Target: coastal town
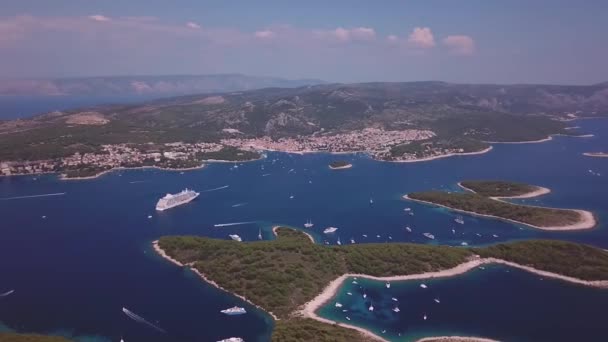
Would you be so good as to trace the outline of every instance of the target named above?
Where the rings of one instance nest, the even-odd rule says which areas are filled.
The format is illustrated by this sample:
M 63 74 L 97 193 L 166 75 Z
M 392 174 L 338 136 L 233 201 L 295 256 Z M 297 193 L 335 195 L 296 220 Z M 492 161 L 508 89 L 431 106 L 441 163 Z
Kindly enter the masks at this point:
M 124 144 L 102 145 L 96 152 L 76 153 L 62 158 L 28 161 L 0 161 L 0 176 L 51 173 L 62 173 L 64 178 L 75 178 L 90 177 L 115 168 L 155 167 L 169 169 L 186 169 L 200 167 L 204 161 L 246 161 L 260 158 L 259 151 L 277 151 L 289 153 L 310 153 L 315 152 L 338 153 L 354 153 L 359 152 L 368 153 L 373 159 L 401 162 L 427 160 L 464 153 L 464 149 L 443 147 L 422 143 L 420 148 L 414 152 L 395 154 L 392 148 L 409 144 L 415 141 L 432 139 L 435 135 L 431 130 L 415 130 L 389 131 L 376 128 L 367 128 L 362 130 L 345 133 L 302 136 L 274 139 L 267 136 L 256 138 L 231 138 L 223 139 L 219 142 L 203 142 L 193 143 L 177 142 L 161 144 Z
M 131 168 L 149 166 L 171 169 L 181 169 L 199 167 L 206 160 L 244 161 L 254 159 L 252 153 L 259 151 L 278 151 L 292 153 L 318 152 L 341 153 L 365 152 L 377 159 L 386 160 L 393 146 L 431 138 L 435 135 L 430 130 L 414 130 L 390 131 L 374 128 L 367 128 L 362 130 L 345 133 L 318 135 L 273 139 L 267 136 L 258 138 L 234 138 L 222 139 L 220 143 L 210 142 L 187 143 L 179 142 L 160 144 L 124 144 L 102 145 L 97 152 L 77 153 L 62 158 L 28 161 L 0 161 L 0 175 L 8 176 L 15 175 L 49 173 L 63 173 L 66 178 L 76 178 L 93 176 L 101 172 L 116 168 Z M 405 154 L 395 159 L 416 159 L 416 155 Z M 234 153 L 221 153 L 227 149 Z
M 66 157 L 54 159 L 30 161 L 8 161 L 0 162 L 0 174 L 5 176 L 16 175 L 48 173 L 64 173 L 66 178 L 76 178 L 92 176 L 101 172 L 116 168 L 131 168 L 149 166 L 171 169 L 180 169 L 196 167 L 201 165 L 200 156 L 208 153 L 219 152 L 225 146 L 215 143 L 198 143 L 192 144 L 177 142 L 160 145 L 145 146 L 124 144 L 102 145 L 99 152 L 91 153 L 76 153 Z

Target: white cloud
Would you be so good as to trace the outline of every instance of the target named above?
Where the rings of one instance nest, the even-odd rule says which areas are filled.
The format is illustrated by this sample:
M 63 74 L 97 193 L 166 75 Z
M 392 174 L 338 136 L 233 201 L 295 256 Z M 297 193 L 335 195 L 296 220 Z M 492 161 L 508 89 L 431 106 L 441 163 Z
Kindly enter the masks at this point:
M 443 39 L 443 44 L 448 47 L 451 53 L 459 55 L 472 55 L 475 50 L 475 45 L 474 41 L 470 36 L 464 35 L 451 35 Z
M 200 29 L 201 27 L 200 25 L 194 22 L 187 22 L 186 25 L 189 28 L 196 29 Z
M 345 42 L 354 41 L 368 41 L 376 39 L 376 31 L 372 28 L 364 27 L 360 27 L 349 29 L 339 27 L 329 33 L 339 41 Z
M 430 28 L 426 27 L 415 27 L 411 34 L 409 35 L 408 40 L 409 43 L 416 47 L 425 49 L 427 48 L 431 48 L 435 46 L 435 42 L 434 37 Z
M 255 37 L 259 39 L 271 39 L 275 37 L 276 35 L 276 33 L 270 30 L 264 30 L 260 31 L 256 31 L 254 34 Z
M 350 37 L 350 31 L 341 27 L 339 27 L 333 31 L 334 34 L 337 39 L 341 41 L 348 41 Z
M 96 15 L 90 15 L 88 18 L 95 21 L 102 22 L 106 22 L 111 20 L 110 18 L 103 15 L 99 15 L 100 14 Z
M 388 35 L 387 38 L 388 41 L 391 42 L 397 42 L 399 40 L 398 36 L 394 35 Z
M 357 40 L 371 40 L 375 39 L 376 35 L 376 31 L 372 28 L 364 27 L 359 27 L 351 30 L 350 33 L 352 37 L 352 39 Z

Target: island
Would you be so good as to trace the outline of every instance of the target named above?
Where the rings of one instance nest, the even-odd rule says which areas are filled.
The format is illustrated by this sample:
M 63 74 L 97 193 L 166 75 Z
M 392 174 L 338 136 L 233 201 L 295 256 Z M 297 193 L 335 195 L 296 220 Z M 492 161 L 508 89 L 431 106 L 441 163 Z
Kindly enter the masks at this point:
M 606 152 L 586 152 L 582 154 L 585 156 L 592 157 L 608 157 L 608 153 Z
M 593 86 L 493 85 L 468 85 L 439 82 L 378 82 L 347 84 L 323 84 L 312 87 L 278 88 L 182 96 L 132 104 L 105 105 L 50 112 L 23 119 L 0 121 L 0 174 L 5 176 L 54 172 L 63 173 L 68 178 L 92 177 L 109 170 L 122 167 L 156 167 L 166 169 L 184 169 L 200 167 L 206 160 L 239 161 L 256 160 L 263 151 L 278 151 L 290 153 L 322 152 L 327 153 L 365 153 L 375 160 L 394 162 L 426 161 L 450 156 L 480 154 L 490 151 L 492 142 L 543 141 L 554 135 L 581 136 L 563 120 L 570 117 L 570 107 L 577 105 L 577 117 L 591 116 L 602 107 L 586 112 L 584 93 L 597 91 Z M 564 103 L 555 102 L 567 94 L 572 96 Z
M 34 334 L 4 333 L 0 332 L 0 341 L 7 342 L 69 342 L 69 340 L 62 337 L 56 336 L 49 336 Z
M 336 160 L 338 161 L 334 161 L 329 164 L 329 168 L 332 170 L 335 170 L 348 169 L 352 167 L 352 164 L 346 161 L 342 160 Z
M 589 229 L 596 226 L 596 221 L 593 214 L 589 211 L 574 209 L 560 209 L 511 203 L 502 200 L 507 199 L 536 197 L 549 192 L 549 189 L 521 183 L 501 181 L 464 181 L 458 184 L 468 192 L 459 193 L 440 191 L 429 191 L 406 194 L 403 199 L 444 207 L 448 209 L 473 215 L 495 218 L 521 224 L 538 229 L 560 231 Z
M 195 236 L 170 236 L 162 237 L 154 243 L 155 250 L 163 257 L 181 267 L 189 267 L 207 282 L 244 300 L 268 312 L 276 321 L 271 341 L 288 341 L 301 342 L 313 340 L 320 342 L 341 340 L 356 341 L 383 340 L 382 338 L 360 327 L 332 321 L 318 316 L 316 311 L 333 298 L 346 278 L 355 276 L 384 281 L 393 281 L 455 276 L 485 264 L 497 263 L 587 286 L 608 287 L 608 253 L 600 249 L 585 245 L 559 241 L 531 240 L 477 248 L 465 248 L 404 243 L 327 246 L 315 244 L 301 231 L 285 227 L 276 227 L 277 240 L 240 243 Z

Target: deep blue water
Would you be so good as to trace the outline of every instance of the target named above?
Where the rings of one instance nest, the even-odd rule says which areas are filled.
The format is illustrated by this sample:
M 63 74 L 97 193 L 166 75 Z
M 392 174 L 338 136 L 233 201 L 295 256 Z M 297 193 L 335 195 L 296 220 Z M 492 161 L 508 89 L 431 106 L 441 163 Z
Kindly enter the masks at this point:
M 345 156 L 355 164 L 352 169 L 337 172 L 328 170 L 327 164 L 336 158 L 328 154 L 294 155 L 270 153 L 266 159 L 237 165 L 220 163 L 185 173 L 154 170 L 135 170 L 114 172 L 93 180 L 61 181 L 53 175 L 0 178 L 0 294 L 14 288 L 16 293 L 0 299 L 0 322 L 17 331 L 59 332 L 73 336 L 98 336 L 98 340 L 155 341 L 213 341 L 232 336 L 241 336 L 247 341 L 267 341 L 272 327 L 268 316 L 202 282 L 192 274 L 161 259 L 151 251 L 151 241 L 166 234 L 194 234 L 224 239 L 236 232 L 246 240 L 256 240 L 259 227 L 269 239 L 272 224 L 283 224 L 301 227 L 310 218 L 315 224 L 313 229 L 319 239 L 334 243 L 339 235 L 346 244 L 352 236 L 358 243 L 401 241 L 458 245 L 463 241 L 476 245 L 531 238 L 565 239 L 608 248 L 606 191 L 608 187 L 608 159 L 583 157 L 581 152 L 605 150 L 608 145 L 608 120 L 580 120 L 583 132 L 597 134 L 592 138 L 557 137 L 552 141 L 540 144 L 496 145 L 493 151 L 483 155 L 450 158 L 421 163 L 396 164 L 373 161 L 363 155 Z M 591 340 L 602 339 L 593 316 L 597 305 L 608 303 L 604 292 L 569 286 L 560 282 L 536 282 L 533 275 L 519 274 L 515 277 L 492 271 L 489 275 L 475 273 L 445 281 L 445 293 L 457 294 L 461 288 L 470 305 L 463 305 L 463 300 L 441 302 L 442 314 L 436 313 L 422 326 L 406 317 L 396 322 L 391 331 L 402 329 L 422 335 L 439 331 L 451 331 L 477 335 L 511 337 L 515 341 L 543 340 L 546 335 L 538 335 L 552 324 L 571 331 L 584 327 Z M 593 210 L 600 222 L 599 228 L 582 232 L 544 232 L 495 220 L 465 216 L 466 225 L 455 227 L 454 215 L 445 210 L 403 201 L 401 195 L 413 191 L 432 189 L 455 189 L 458 181 L 470 178 L 490 178 L 522 181 L 551 188 L 551 194 L 524 203 Z M 200 191 L 224 186 L 230 186 L 221 190 L 205 192 L 193 203 L 161 213 L 154 212 L 154 205 L 161 195 L 190 187 Z M 537 297 L 551 293 L 562 298 L 559 302 L 549 298 L 533 308 L 537 319 L 520 319 L 522 307 L 508 303 L 536 303 Z M 161 333 L 124 315 L 120 309 L 124 306 L 167 331 Z M 247 307 L 251 313 L 237 317 L 225 317 L 218 311 L 236 304 Z M 66 195 L 21 199 L 7 199 L 12 197 L 62 192 Z M 214 228 L 215 223 L 256 221 L 249 225 Z M 329 238 L 319 233 L 329 225 L 339 227 L 337 234 Z M 385 322 L 362 319 L 359 323 L 381 329 Z M 571 340 L 565 332 L 552 336 L 554 341 Z M 430 232 L 436 235 L 434 242 L 424 238 L 421 232 Z M 416 215 L 410 217 L 402 210 L 410 206 Z M 487 321 L 492 314 L 502 318 L 492 324 Z M 416 305 L 411 306 L 412 315 L 425 307 Z M 469 287 L 482 283 L 474 292 L 467 292 Z M 570 311 L 571 305 L 582 305 L 579 311 Z M 404 285 L 404 303 L 407 296 L 409 285 Z M 413 233 L 405 232 L 406 224 L 413 228 Z M 485 324 L 476 324 L 483 317 Z M 476 298 L 484 298 L 483 305 Z
M 116 104 L 137 103 L 156 98 L 159 96 L 128 95 L 100 96 L 69 96 L 0 96 L 0 120 L 5 120 L 23 118 L 46 112 L 57 110 L 64 110 L 92 106 L 106 104 Z

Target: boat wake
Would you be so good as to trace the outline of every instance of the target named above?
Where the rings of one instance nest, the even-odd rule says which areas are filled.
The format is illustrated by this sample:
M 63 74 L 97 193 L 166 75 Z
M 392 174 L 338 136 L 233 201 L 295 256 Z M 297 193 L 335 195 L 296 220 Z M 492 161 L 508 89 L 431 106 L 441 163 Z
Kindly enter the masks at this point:
M 0 198 L 0 200 L 5 200 L 3 201 L 11 200 L 24 199 L 33 198 L 46 197 L 57 196 L 61 196 L 66 194 L 66 192 L 61 192 L 63 193 L 56 193 L 42 194 L 36 195 L 20 196 L 12 197 Z
M 234 207 L 232 208 L 239 207 L 246 205 L 248 203 L 238 203 L 231 206 Z
M 157 330 L 161 332 L 166 333 L 166 331 L 159 327 L 146 320 L 142 317 L 138 315 L 123 307 L 122 310 L 127 316 L 137 322 L 142 323 Z
M 243 225 L 256 223 L 256 221 L 247 221 L 243 222 L 238 222 L 228 223 L 214 224 L 214 227 L 225 227 L 230 226 Z
M 224 189 L 229 187 L 229 185 L 224 185 L 226 186 L 223 186 L 216 188 L 206 190 L 200 191 L 203 192 L 208 192 L 220 190 Z
M 14 292 L 14 290 L 10 290 L 4 293 L 0 294 L 0 297 L 4 297 L 8 296 Z

